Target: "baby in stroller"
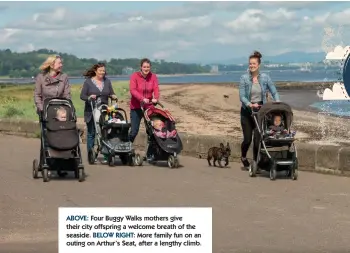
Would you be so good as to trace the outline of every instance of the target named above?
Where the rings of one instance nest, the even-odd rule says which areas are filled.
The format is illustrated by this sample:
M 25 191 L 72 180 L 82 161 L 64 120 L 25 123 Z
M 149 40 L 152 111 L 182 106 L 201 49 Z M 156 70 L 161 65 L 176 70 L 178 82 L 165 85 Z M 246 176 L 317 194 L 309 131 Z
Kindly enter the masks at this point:
M 55 119 L 59 121 L 67 121 L 67 112 L 65 108 L 63 107 L 59 107 L 57 110 L 56 114 L 56 118 Z
M 276 114 L 272 113 L 270 116 L 272 122 L 266 131 L 266 135 L 270 137 L 270 138 L 274 138 L 277 136 L 280 138 L 294 137 L 295 133 L 295 131 L 289 134 L 287 129 L 284 126 L 282 118 L 283 116 L 280 114 Z
M 108 107 L 106 117 L 107 122 L 110 123 L 123 123 L 125 124 L 126 122 L 123 116 L 117 109 L 116 105 L 111 105 L 113 106 Z
M 38 178 L 38 173 L 41 172 L 43 177 L 43 182 L 48 182 L 51 176 L 51 171 L 56 171 L 59 176 L 62 177 L 66 176 L 68 171 L 74 172 L 75 176 L 80 182 L 84 181 L 85 175 L 81 157 L 81 152 L 79 144 L 80 139 L 79 136 L 80 131 L 77 127 L 76 121 L 76 115 L 74 106 L 71 100 L 58 98 L 49 98 L 44 101 L 44 103 L 42 115 L 40 115 L 41 136 L 40 159 L 34 159 L 33 164 L 33 178 Z
M 177 132 L 175 129 L 169 132 L 165 126 L 164 122 L 162 120 L 158 118 L 154 118 L 152 121 L 152 126 L 154 129 L 155 135 L 161 138 L 172 138 L 176 137 L 177 133 Z

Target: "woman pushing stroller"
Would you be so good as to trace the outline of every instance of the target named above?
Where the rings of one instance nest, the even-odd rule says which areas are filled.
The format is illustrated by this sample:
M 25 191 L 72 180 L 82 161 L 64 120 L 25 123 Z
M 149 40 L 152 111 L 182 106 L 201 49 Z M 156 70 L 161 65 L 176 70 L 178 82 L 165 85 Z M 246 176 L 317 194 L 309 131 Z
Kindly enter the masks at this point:
M 145 121 L 146 132 L 148 142 L 146 152 L 146 160 L 149 162 L 154 163 L 158 161 L 167 161 L 170 168 L 177 168 L 179 165 L 179 161 L 177 155 L 182 151 L 182 143 L 175 126 L 175 121 L 171 114 L 162 105 L 158 103 L 159 97 L 159 85 L 157 75 L 151 72 L 151 63 L 149 59 L 145 58 L 140 61 L 140 71 L 133 73 L 130 79 L 130 90 L 131 96 L 130 107 L 131 129 L 129 139 L 133 143 L 138 133 L 141 121 L 143 118 Z M 152 106 L 152 104 L 158 104 L 161 108 L 156 108 L 156 106 Z
M 276 102 L 280 101 L 278 92 L 277 92 L 276 88 L 269 75 L 265 73 L 260 73 L 260 67 L 262 55 L 256 51 L 251 55 L 249 57 L 249 69 L 247 74 L 242 75 L 240 79 L 239 90 L 240 101 L 242 102 L 241 110 L 240 114 L 241 118 L 241 123 L 243 134 L 243 141 L 241 145 L 241 160 L 245 168 L 248 169 L 250 168 L 250 164 L 247 158 L 246 158 L 248 150 L 252 141 L 253 133 L 255 128 L 255 124 L 252 117 L 252 111 L 256 111 L 267 101 L 266 95 L 269 90 L 273 98 Z M 253 149 L 253 162 L 256 162 L 258 150 L 259 138 L 254 138 Z
M 108 104 L 108 98 L 110 97 L 115 100 L 117 99 L 110 80 L 106 76 L 106 71 L 104 63 L 97 63 L 85 72 L 84 75 L 86 79 L 84 83 L 81 91 L 80 98 L 85 101 L 84 116 L 84 120 L 87 126 L 87 149 L 89 154 L 94 147 L 95 138 L 96 132 L 94 124 L 92 109 L 90 102 L 92 100 L 101 104 Z M 107 163 L 107 156 L 104 156 L 104 159 L 102 163 Z
M 34 99 L 36 109 L 40 119 L 42 119 L 44 101 L 49 98 L 56 98 L 71 99 L 71 91 L 68 76 L 62 72 L 63 66 L 63 61 L 59 55 L 50 55 L 40 67 L 41 73 L 38 74 L 35 80 L 35 84 Z M 67 173 L 59 170 L 58 175 L 63 177 L 67 175 Z M 40 123 L 43 124 L 43 127 L 47 127 L 46 126 L 44 121 Z M 46 138 L 44 138 L 45 147 L 47 145 Z
M 130 91 L 131 95 L 130 108 L 131 128 L 130 137 L 130 141 L 133 143 L 139 131 L 140 124 L 143 117 L 143 112 L 141 108 L 142 104 L 146 106 L 151 103 L 156 104 L 159 99 L 159 85 L 157 75 L 151 72 L 151 62 L 148 58 L 143 58 L 140 63 L 140 71 L 135 72 L 131 75 L 130 80 Z

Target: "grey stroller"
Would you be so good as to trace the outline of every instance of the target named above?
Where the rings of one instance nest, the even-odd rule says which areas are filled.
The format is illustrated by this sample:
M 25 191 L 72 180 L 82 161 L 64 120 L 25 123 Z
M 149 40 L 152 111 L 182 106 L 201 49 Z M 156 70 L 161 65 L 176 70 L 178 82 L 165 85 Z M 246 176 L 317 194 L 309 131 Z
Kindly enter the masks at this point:
M 81 151 L 79 141 L 80 141 L 79 136 L 80 132 L 77 126 L 77 120 L 74 106 L 71 100 L 60 98 L 49 98 L 44 101 L 44 109 L 39 118 L 41 132 L 40 159 L 34 159 L 33 164 L 33 178 L 37 179 L 40 171 L 44 182 L 48 182 L 51 177 L 51 171 L 56 171 L 61 178 L 62 172 L 74 172 L 75 178 L 82 182 L 85 180 L 85 175 L 84 166 L 82 162 Z M 67 121 L 62 122 L 55 119 L 57 110 L 59 107 L 63 107 L 67 112 Z
M 92 109 L 93 117 L 95 128 L 95 147 L 88 151 L 88 158 L 89 164 L 94 164 L 99 153 L 108 156 L 108 162 L 109 166 L 115 166 L 115 157 L 118 156 L 122 163 L 124 165 L 128 164 L 129 166 L 142 165 L 142 159 L 140 155 L 135 153 L 132 142 L 129 139 L 129 130 L 131 125 L 128 121 L 126 113 L 124 109 L 118 107 L 116 103 L 112 106 L 101 104 L 101 100 L 98 95 L 95 100 L 90 101 Z M 108 119 L 111 106 L 115 115 L 116 121 Z
M 252 114 L 256 127 L 254 134 L 254 138 L 259 138 L 259 142 L 256 139 L 256 143 L 259 143 L 258 149 L 257 160 L 253 162 L 252 166 L 249 170 L 249 175 L 252 177 L 256 176 L 258 168 L 269 172 L 271 180 L 275 180 L 277 176 L 277 171 L 285 171 L 287 176 L 288 176 L 293 180 L 297 180 L 298 176 L 298 166 L 297 149 L 295 143 L 294 133 L 292 133 L 290 128 L 293 120 L 293 113 L 291 108 L 288 104 L 281 102 L 274 102 L 263 104 L 258 112 L 253 112 Z M 277 132 L 273 135 L 269 135 L 267 130 L 273 122 L 272 115 L 277 114 L 281 116 L 283 126 L 286 132 Z

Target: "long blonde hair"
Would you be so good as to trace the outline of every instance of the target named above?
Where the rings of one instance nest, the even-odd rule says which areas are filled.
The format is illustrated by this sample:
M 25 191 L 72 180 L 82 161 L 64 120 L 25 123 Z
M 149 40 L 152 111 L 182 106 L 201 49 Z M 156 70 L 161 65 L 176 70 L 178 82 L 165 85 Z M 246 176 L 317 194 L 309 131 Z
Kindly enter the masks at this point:
M 42 71 L 46 73 L 48 73 L 50 71 L 51 67 L 56 60 L 56 59 L 60 59 L 62 58 L 58 55 L 50 55 L 42 64 L 42 65 L 38 68 Z

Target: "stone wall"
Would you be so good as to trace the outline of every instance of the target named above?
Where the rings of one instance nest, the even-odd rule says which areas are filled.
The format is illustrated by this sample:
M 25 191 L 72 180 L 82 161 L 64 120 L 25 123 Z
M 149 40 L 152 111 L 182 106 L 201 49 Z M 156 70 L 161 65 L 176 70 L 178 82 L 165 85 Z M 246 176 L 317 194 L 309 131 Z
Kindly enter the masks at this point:
M 312 144 L 301 143 L 297 143 L 297 148 L 300 170 L 311 171 L 338 175 L 349 176 L 350 174 L 350 148 L 337 146 L 324 146 Z M 221 142 L 225 144 L 229 141 L 232 151 L 230 161 L 240 161 L 240 140 L 234 139 L 228 136 L 217 136 L 195 135 L 180 133 L 183 144 L 183 148 L 182 155 L 201 158 L 205 158 L 208 148 L 214 146 L 218 146 Z M 18 135 L 35 136 L 40 136 L 40 130 L 38 122 L 33 121 L 13 120 L 0 119 L 0 132 L 5 133 L 13 133 Z M 145 133 L 141 132 L 140 133 L 135 141 L 136 148 L 141 150 L 145 147 L 146 141 L 146 137 Z M 86 136 L 85 125 L 77 124 L 82 131 L 82 142 L 85 143 Z M 250 149 L 248 157 L 252 158 L 252 153 Z

